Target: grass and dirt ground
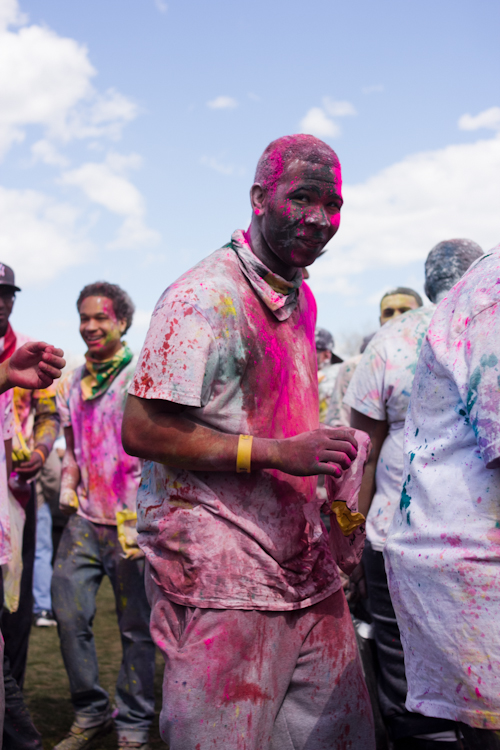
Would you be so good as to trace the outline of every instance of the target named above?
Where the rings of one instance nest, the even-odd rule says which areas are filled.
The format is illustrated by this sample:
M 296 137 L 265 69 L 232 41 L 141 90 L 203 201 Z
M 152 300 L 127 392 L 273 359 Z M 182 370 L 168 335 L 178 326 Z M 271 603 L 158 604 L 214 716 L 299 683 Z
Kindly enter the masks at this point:
M 69 686 L 60 651 L 57 631 L 56 627 L 42 628 L 32 628 L 25 685 L 25 696 L 35 724 L 42 735 L 44 750 L 51 750 L 66 734 L 72 722 L 73 713 L 69 695 Z M 98 593 L 97 602 L 97 611 L 94 623 L 94 631 L 100 671 L 100 682 L 112 699 L 121 660 L 121 644 L 117 622 L 113 594 L 109 581 L 105 578 Z M 156 715 L 151 729 L 150 744 L 152 750 L 166 750 L 167 746 L 160 739 L 158 725 L 158 717 L 161 704 L 161 686 L 163 670 L 163 659 L 157 651 L 155 685 L 155 695 Z M 117 747 L 116 733 L 114 733 L 95 743 L 95 750 L 111 750 Z

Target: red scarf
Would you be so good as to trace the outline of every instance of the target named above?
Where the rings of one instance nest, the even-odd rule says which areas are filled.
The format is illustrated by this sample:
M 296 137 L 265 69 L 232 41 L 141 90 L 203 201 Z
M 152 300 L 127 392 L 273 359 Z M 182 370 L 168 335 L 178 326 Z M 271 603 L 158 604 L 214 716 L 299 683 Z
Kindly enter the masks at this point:
M 0 363 L 2 363 L 6 360 L 12 356 L 16 349 L 16 336 L 9 322 L 4 339 L 4 347 L 3 351 L 0 355 Z

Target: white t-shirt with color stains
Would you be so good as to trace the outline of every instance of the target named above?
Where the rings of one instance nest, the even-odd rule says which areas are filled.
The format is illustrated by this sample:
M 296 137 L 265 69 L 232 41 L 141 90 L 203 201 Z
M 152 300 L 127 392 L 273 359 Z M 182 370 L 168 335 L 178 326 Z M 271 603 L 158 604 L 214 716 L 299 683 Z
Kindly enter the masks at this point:
M 458 720 L 484 729 L 500 729 L 500 469 L 487 469 L 488 464 L 500 457 L 500 246 L 476 262 L 438 307 L 421 350 L 405 429 L 403 490 L 384 551 L 391 595 L 401 631 L 408 684 L 407 708 L 425 715 Z
M 252 252 L 242 232 L 234 232 L 232 242 L 206 258 L 167 289 L 157 304 L 129 393 L 142 398 L 166 399 L 186 406 L 183 416 L 222 432 L 270 438 L 286 438 L 319 427 L 317 370 L 314 332 L 317 308 L 312 294 L 301 277 L 289 296 L 273 291 L 286 283 L 264 267 Z M 216 608 L 290 610 L 312 605 L 340 589 L 340 579 L 319 510 L 321 502 L 316 500 L 316 477 L 296 477 L 272 469 L 248 473 L 188 471 L 146 461 L 138 496 L 139 541 L 151 565 L 153 577 L 172 601 L 183 605 Z
M 386 420 L 390 430 L 383 444 L 376 469 L 376 491 L 368 514 L 366 527 L 367 537 L 375 551 L 383 550 L 394 512 L 400 500 L 403 471 L 403 429 L 409 401 L 416 364 L 422 343 L 435 309 L 434 305 L 407 312 L 384 325 L 375 335 L 368 345 L 353 375 L 344 400 L 347 405 L 375 420 Z

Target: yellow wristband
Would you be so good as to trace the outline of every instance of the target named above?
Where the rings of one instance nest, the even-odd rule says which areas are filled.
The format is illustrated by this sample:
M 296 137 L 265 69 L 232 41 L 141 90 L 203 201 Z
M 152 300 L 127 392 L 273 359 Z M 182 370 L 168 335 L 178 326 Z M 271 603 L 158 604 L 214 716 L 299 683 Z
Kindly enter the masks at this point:
M 239 437 L 237 454 L 236 467 L 237 473 L 251 473 L 251 459 L 253 436 L 247 435 L 240 435 Z
M 33 453 L 37 453 L 41 456 L 43 464 L 45 464 L 46 460 L 46 457 L 44 453 L 41 449 L 38 448 L 34 448 L 32 452 Z

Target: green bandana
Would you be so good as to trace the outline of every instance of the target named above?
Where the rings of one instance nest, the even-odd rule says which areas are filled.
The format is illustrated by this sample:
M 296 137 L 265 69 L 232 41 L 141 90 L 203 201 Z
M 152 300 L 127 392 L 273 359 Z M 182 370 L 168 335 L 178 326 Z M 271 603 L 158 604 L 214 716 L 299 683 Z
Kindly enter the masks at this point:
M 81 381 L 82 400 L 91 400 L 103 395 L 120 372 L 132 359 L 133 355 L 125 341 L 122 347 L 112 359 L 102 362 L 98 362 L 87 359 L 86 366 Z

